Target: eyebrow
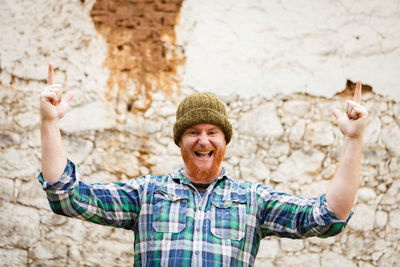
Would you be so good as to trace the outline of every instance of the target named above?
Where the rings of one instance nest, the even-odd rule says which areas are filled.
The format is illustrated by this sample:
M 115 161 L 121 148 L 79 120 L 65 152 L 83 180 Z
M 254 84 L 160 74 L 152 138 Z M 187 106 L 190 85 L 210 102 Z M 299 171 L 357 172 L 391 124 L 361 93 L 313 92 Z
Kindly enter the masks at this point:
M 193 130 L 197 130 L 195 131 L 199 130 L 194 126 L 192 127 L 190 127 L 185 130 L 185 132 L 188 131 Z M 212 127 L 206 130 L 209 131 L 214 130 L 218 130 L 218 126 L 214 126 Z

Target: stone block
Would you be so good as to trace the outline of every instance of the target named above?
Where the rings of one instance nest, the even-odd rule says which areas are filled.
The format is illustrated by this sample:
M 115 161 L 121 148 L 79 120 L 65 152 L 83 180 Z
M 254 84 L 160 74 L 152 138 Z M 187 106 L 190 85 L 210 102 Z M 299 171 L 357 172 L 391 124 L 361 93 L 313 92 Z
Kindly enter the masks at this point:
M 66 258 L 67 254 L 67 247 L 64 245 L 60 244 L 59 240 L 53 240 L 49 241 L 45 240 L 35 244 L 35 246 L 31 248 L 32 255 L 35 259 L 40 260 L 47 260 L 59 258 Z
M 381 137 L 382 142 L 384 143 L 387 149 L 388 149 L 392 156 L 400 157 L 400 127 L 395 123 L 391 123 L 388 127 L 383 127 Z
M 81 244 L 79 248 L 82 250 L 82 256 L 80 264 L 88 266 L 94 266 L 98 265 L 107 266 L 133 266 L 133 251 L 132 244 L 127 244 L 119 242 L 120 241 L 101 240 L 101 242 L 86 242 Z M 83 250 L 81 249 L 86 248 Z M 112 248 L 112 250 L 109 249 Z
M 41 220 L 46 224 L 44 230 L 46 234 L 46 240 L 59 240 L 59 241 L 63 240 L 63 244 L 80 244 L 91 238 L 88 238 L 90 229 L 85 228 L 85 225 L 90 224 L 92 228 L 101 226 L 79 219 L 66 217 L 55 214 L 46 213 L 45 217 Z
M 349 226 L 353 229 L 361 231 L 369 231 L 373 230 L 375 218 L 375 211 L 376 207 L 372 205 L 363 204 L 359 204 L 354 207 L 354 214 L 352 218 L 349 223 Z
M 274 267 L 275 265 L 272 260 L 271 260 L 256 258 L 254 265 L 254 267 Z
M 309 115 L 311 110 L 311 106 L 308 104 L 306 100 L 292 100 L 290 101 L 286 101 L 282 106 L 283 113 L 284 117 L 290 118 L 291 117 L 295 117 L 295 118 L 299 117 L 302 119 L 308 115 Z M 295 119 L 294 122 L 296 121 Z
M 305 139 L 311 142 L 313 145 L 328 146 L 333 144 L 335 140 L 334 135 L 334 130 L 333 126 L 329 123 L 324 121 L 321 121 L 317 122 L 313 122 L 308 125 L 307 126 L 305 132 Z
M 329 251 L 327 251 L 323 253 L 321 257 L 321 267 L 335 267 L 339 266 L 348 267 L 357 267 L 357 264 L 346 258 L 342 255 L 337 254 Z
M 282 178 L 285 182 L 294 181 L 296 180 L 300 183 L 304 183 L 310 180 L 321 171 L 323 161 L 325 157 L 323 153 L 319 151 L 314 149 L 308 150 L 297 150 L 292 152 L 291 156 L 279 165 L 277 172 L 282 174 Z
M 290 255 L 280 256 L 275 262 L 277 263 L 276 266 L 295 266 L 304 267 L 311 266 L 320 267 L 320 255 L 312 253 L 304 252 L 300 253 L 299 253 L 295 255 Z
M 148 160 L 148 163 L 152 164 L 151 165 L 151 173 L 157 175 L 166 175 L 173 172 L 178 169 L 184 166 L 183 159 L 179 156 L 172 156 L 164 154 L 165 155 L 156 154 L 158 155 L 151 155 Z
M 257 138 L 261 138 L 266 137 L 271 138 L 275 138 L 283 134 L 283 129 L 276 111 L 276 108 L 274 104 L 268 102 L 255 108 L 251 112 L 246 113 L 239 118 L 238 124 L 241 127 L 238 129 L 239 133 L 245 135 Z
M 20 150 L 13 147 L 8 149 L 2 153 L 0 153 L 0 162 L 2 162 L 0 169 L 0 176 L 5 177 L 12 178 L 16 178 L 27 181 L 32 179 L 38 172 L 39 162 L 34 153 L 34 151 L 30 150 Z
M 386 249 L 382 256 L 377 261 L 376 267 L 377 266 L 382 267 L 391 267 L 398 266 L 398 254 L 399 250 L 395 248 L 390 248 Z
M 0 218 L 2 218 L 0 221 L 0 232 L 2 233 L 2 237 L 0 240 L 0 247 L 17 247 L 21 249 L 27 249 L 35 243 L 41 238 L 40 233 L 40 229 L 39 224 L 40 220 L 37 209 L 22 206 L 2 201 L 0 201 Z
M 396 229 L 400 229 L 400 210 L 394 210 L 389 213 L 389 226 L 392 228 Z
M 313 181 L 309 184 L 300 188 L 299 193 L 301 196 L 308 197 L 318 197 L 327 192 L 327 189 L 330 182 L 325 180 L 321 180 L 323 181 Z
M 309 251 L 315 253 L 320 252 L 327 249 L 333 244 L 336 242 L 337 242 L 335 237 L 328 238 L 324 239 L 317 237 L 310 237 L 305 240 L 305 245 Z
M 63 139 L 63 141 L 66 153 L 68 158 L 74 162 L 75 164 L 79 164 L 85 160 L 93 149 L 93 142 L 80 138 L 67 137 Z
M 245 158 L 241 160 L 240 159 L 239 166 L 241 175 L 240 179 L 244 179 L 247 181 L 255 181 L 253 182 L 260 181 L 258 182 L 264 181 L 264 180 L 269 178 L 270 174 L 270 171 L 268 167 L 261 161 L 256 159 L 251 159 Z M 239 177 L 236 178 L 239 179 Z
M 287 142 L 283 142 L 279 140 L 275 141 L 273 141 L 271 145 L 267 150 L 268 156 L 269 157 L 279 158 L 284 157 L 288 155 L 290 151 L 290 147 L 288 143 Z
M 394 180 L 385 194 L 381 202 L 381 204 L 386 205 L 390 205 L 399 204 L 400 202 L 400 180 Z
M 379 139 L 380 133 L 381 135 L 381 130 L 382 124 L 379 118 L 380 117 L 371 117 L 373 118 L 369 118 L 368 121 L 367 127 L 365 131 L 363 140 L 365 145 L 368 146 L 375 146 Z
M 0 185 L 1 183 L 0 192 L 0 199 L 2 199 L 9 202 L 13 201 L 14 195 L 14 181 L 10 179 L 4 178 L 0 178 Z
M 14 117 L 15 120 L 18 125 L 22 128 L 27 129 L 25 130 L 32 129 L 38 126 L 40 122 L 40 118 L 39 115 L 35 112 L 29 111 L 31 112 L 21 113 L 19 114 Z
M 116 116 L 115 112 L 109 103 L 101 102 L 93 102 L 83 106 L 72 109 L 67 113 L 60 123 L 60 127 L 63 131 L 68 133 L 72 133 L 90 130 L 97 130 L 108 129 L 113 128 L 116 124 Z
M 260 245 L 259 250 L 257 255 L 257 259 L 274 259 L 279 251 L 280 249 L 279 242 L 277 238 L 273 238 L 269 239 L 265 239 L 260 242 Z
M 0 132 L 0 148 L 4 148 L 6 147 L 19 145 L 21 140 L 21 136 L 15 133 L 11 132 L 7 132 L 3 131 L 5 132 Z M 1 117 L 0 119 L 1 121 Z
M 0 265 L 5 266 L 26 266 L 28 261 L 28 251 L 24 249 L 10 248 L 9 249 L 5 248 L 0 248 L 0 257 L 1 261 Z
M 289 141 L 293 143 L 301 142 L 301 140 L 303 137 L 304 136 L 306 123 L 304 119 L 298 119 L 292 127 L 289 133 Z
M 288 239 L 284 238 L 280 240 L 280 245 L 282 250 L 288 252 L 293 252 L 300 251 L 304 249 L 304 240 L 290 239 Z
M 49 206 L 45 192 L 43 191 L 40 183 L 35 177 L 31 177 L 33 178 L 29 181 L 20 181 L 16 183 L 15 189 L 15 193 L 16 197 L 15 198 L 18 203 L 21 204 L 42 209 L 49 209 Z
M 369 202 L 374 201 L 377 197 L 377 195 L 374 189 L 365 187 L 361 188 L 359 188 L 357 194 L 359 202 L 360 201 L 365 202 Z

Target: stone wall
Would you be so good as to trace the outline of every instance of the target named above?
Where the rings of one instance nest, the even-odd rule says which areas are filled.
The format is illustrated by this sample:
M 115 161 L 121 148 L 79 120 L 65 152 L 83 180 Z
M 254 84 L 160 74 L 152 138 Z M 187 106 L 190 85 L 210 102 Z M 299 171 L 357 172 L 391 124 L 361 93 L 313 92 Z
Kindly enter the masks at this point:
M 397 266 L 400 247 L 400 105 L 398 101 L 400 61 L 391 61 L 399 58 L 399 35 L 394 35 L 399 23 L 399 3 L 395 1 L 379 2 L 364 2 L 364 6 L 349 6 L 345 3 L 309 2 L 301 8 L 276 1 L 267 1 L 271 6 L 258 2 L 244 5 L 244 1 L 222 1 L 218 7 L 211 1 L 168 1 L 148 0 L 138 1 L 2 1 L 0 48 L 0 266 L 131 266 L 133 262 L 133 234 L 129 231 L 96 225 L 55 215 L 50 211 L 45 195 L 36 179 L 40 166 L 40 140 L 38 106 L 38 95 L 45 83 L 48 61 L 56 66 L 56 80 L 63 83 L 65 91 L 73 90 L 75 94 L 71 109 L 62 122 L 62 131 L 68 156 L 79 165 L 85 182 L 122 181 L 144 174 L 165 174 L 182 165 L 179 152 L 172 139 L 172 129 L 177 103 L 191 92 L 207 90 L 218 94 L 226 103 L 235 132 L 224 162 L 230 174 L 238 180 L 260 182 L 278 190 L 310 197 L 322 195 L 335 172 L 340 154 L 342 138 L 330 110 L 342 106 L 344 101 L 353 92 L 355 79 L 362 78 L 367 84 L 363 100 L 370 113 L 363 152 L 361 182 L 354 208 L 355 213 L 344 233 L 332 238 L 297 240 L 267 238 L 262 241 L 256 266 Z M 326 52 L 326 62 L 341 58 L 340 71 L 323 61 L 324 57 L 310 52 L 312 47 L 320 51 L 329 43 L 321 32 L 311 35 L 290 27 L 298 22 L 308 21 L 310 9 L 321 20 L 318 10 L 343 20 L 327 19 L 330 29 L 347 24 L 343 43 L 337 43 Z M 273 32 L 274 45 L 284 44 L 284 49 L 272 50 L 267 42 L 257 42 L 245 21 L 251 25 L 258 19 L 257 33 Z M 367 28 L 358 25 L 372 23 L 381 39 L 377 41 Z M 265 80 L 254 65 L 273 70 Z M 298 53 L 284 54 L 295 50 L 304 39 L 302 58 Z M 288 18 L 292 21 L 275 24 L 268 20 Z M 242 14 L 234 25 L 232 14 L 241 10 Z M 241 42 L 240 48 L 230 39 L 232 35 Z M 231 58 L 239 63 L 237 68 L 229 67 L 232 63 Z M 303 68 L 296 64 L 309 57 Z M 353 42 L 346 42 L 347 36 L 355 36 Z M 278 58 L 284 55 L 281 66 Z M 208 71 L 217 71 L 216 76 Z

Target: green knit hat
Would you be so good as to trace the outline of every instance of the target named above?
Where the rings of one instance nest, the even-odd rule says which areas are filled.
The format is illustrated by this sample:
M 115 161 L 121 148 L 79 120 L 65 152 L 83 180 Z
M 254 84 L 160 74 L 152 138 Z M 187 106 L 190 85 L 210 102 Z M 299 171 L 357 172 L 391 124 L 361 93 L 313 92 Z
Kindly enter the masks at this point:
M 176 122 L 173 129 L 174 135 L 174 143 L 179 146 L 179 143 L 181 136 L 186 129 L 200 123 L 208 123 L 216 125 L 221 128 L 225 135 L 226 145 L 230 142 L 232 135 L 232 127 L 227 117 L 227 113 L 223 102 L 213 94 L 207 93 L 195 93 L 185 98 L 179 105 L 176 114 Z

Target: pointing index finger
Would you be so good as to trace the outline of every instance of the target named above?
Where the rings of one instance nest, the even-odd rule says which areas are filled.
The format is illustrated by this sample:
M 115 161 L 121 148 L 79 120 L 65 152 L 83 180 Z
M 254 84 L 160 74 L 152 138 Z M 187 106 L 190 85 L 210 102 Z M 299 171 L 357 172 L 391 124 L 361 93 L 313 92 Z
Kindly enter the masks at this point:
M 53 81 L 54 73 L 54 69 L 52 65 L 53 64 L 49 64 L 48 71 L 48 75 L 47 84 L 50 85 L 54 84 L 54 79 Z
M 355 103 L 359 103 L 361 102 L 361 98 L 362 92 L 361 94 L 362 83 L 361 81 L 357 81 L 355 90 L 353 98 L 353 101 L 357 102 Z

